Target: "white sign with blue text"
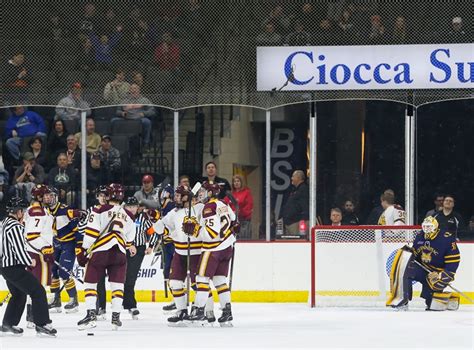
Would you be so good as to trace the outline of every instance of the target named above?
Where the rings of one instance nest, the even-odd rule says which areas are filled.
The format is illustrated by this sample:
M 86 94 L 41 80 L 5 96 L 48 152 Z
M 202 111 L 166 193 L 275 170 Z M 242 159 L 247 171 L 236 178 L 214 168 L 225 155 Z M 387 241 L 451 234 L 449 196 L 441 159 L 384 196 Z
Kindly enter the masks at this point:
M 435 44 L 431 45 L 356 46 L 289 47 L 257 47 L 257 91 L 263 91 L 280 90 L 284 91 L 325 90 L 359 90 L 404 89 L 474 89 L 474 44 Z

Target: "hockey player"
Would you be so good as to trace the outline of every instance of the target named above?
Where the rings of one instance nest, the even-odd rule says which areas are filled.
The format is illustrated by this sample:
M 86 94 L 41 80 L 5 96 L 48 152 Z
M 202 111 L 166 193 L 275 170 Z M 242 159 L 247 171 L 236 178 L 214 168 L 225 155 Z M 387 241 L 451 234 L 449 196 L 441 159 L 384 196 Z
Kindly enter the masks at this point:
M 404 310 L 408 308 L 408 303 L 412 298 L 412 281 L 419 281 L 422 285 L 421 297 L 425 300 L 426 310 L 440 311 L 449 310 L 457 310 L 459 306 L 459 295 L 455 293 L 444 292 L 445 287 L 454 280 L 455 274 L 460 262 L 460 253 L 457 246 L 454 234 L 440 228 L 436 219 L 430 216 L 422 222 L 422 231 L 416 235 L 412 248 L 405 246 L 397 252 L 392 267 L 390 279 L 391 283 L 391 296 L 387 302 L 387 306 Z
M 378 222 L 379 225 L 393 226 L 404 225 L 405 223 L 405 211 L 400 206 L 395 204 L 395 196 L 391 193 L 385 193 L 381 195 L 381 205 L 384 210 L 379 219 Z
M 189 211 L 189 204 L 192 194 L 190 188 L 183 186 L 177 186 L 174 196 L 175 208 L 171 211 L 162 219 L 153 225 L 154 231 L 162 236 L 172 238 L 175 250 L 171 263 L 171 268 L 169 285 L 173 296 L 177 311 L 175 316 L 168 318 L 168 322 L 170 326 L 182 326 L 188 314 L 187 306 L 185 281 L 187 276 L 188 262 L 191 280 L 190 283 L 194 283 L 197 269 L 198 262 L 201 251 L 202 242 L 197 231 L 191 233 L 195 235 L 188 236 L 183 230 L 183 223 L 190 217 L 195 223 L 200 221 L 203 204 L 197 204 L 191 207 L 191 214 Z M 196 230 L 200 230 L 197 224 Z M 189 262 L 187 261 L 188 256 L 189 251 Z
M 112 292 L 112 325 L 115 330 L 121 326 L 120 313 L 122 306 L 126 267 L 126 250 L 129 249 L 131 257 L 137 252 L 131 244 L 135 237 L 134 215 L 121 205 L 124 195 L 123 185 L 117 184 L 109 184 L 108 189 L 109 204 L 94 209 L 89 216 L 89 222 L 85 230 L 83 245 L 76 252 L 79 265 L 86 267 L 84 281 L 87 315 L 78 322 L 78 329 L 82 330 L 96 326 L 96 314 L 97 284 L 107 271 L 108 278 Z
M 51 291 L 54 295 L 53 301 L 49 304 L 49 308 L 61 312 L 60 280 L 62 280 L 69 297 L 69 301 L 64 308 L 67 313 L 78 312 L 78 301 L 77 292 L 74 280 L 66 271 L 72 271 L 75 260 L 75 247 L 82 245 L 82 237 L 77 227 L 78 221 L 85 218 L 87 212 L 76 209 L 71 209 L 58 201 L 58 190 L 53 187 L 48 187 L 48 193 L 51 197 L 48 204 L 50 212 L 54 217 L 53 226 L 53 239 L 55 260 L 61 267 L 60 269 L 56 264 L 52 266 L 52 274 Z
M 108 204 L 108 191 L 107 186 L 103 185 L 96 188 L 95 193 L 97 204 L 92 206 L 87 209 L 86 217 L 78 223 L 78 229 L 80 234 L 83 238 L 85 229 L 89 221 L 90 215 L 94 208 L 98 209 L 102 206 Z M 105 274 L 98 283 L 97 288 L 97 300 L 96 315 L 98 320 L 106 320 L 106 297 L 105 278 Z
M 31 259 L 35 261 L 30 269 L 32 273 L 44 287 L 51 285 L 51 269 L 54 262 L 53 235 L 52 230 L 53 222 L 53 218 L 48 209 L 48 204 L 51 198 L 46 185 L 38 184 L 32 190 L 32 204 L 28 207 L 24 217 L 25 230 L 25 234 L 27 241 L 27 250 L 30 255 Z M 31 300 L 28 300 L 27 307 L 27 328 L 35 328 L 32 319 Z
M 205 305 L 210 290 L 209 283 L 211 278 L 218 293 L 222 311 L 222 315 L 218 320 L 221 326 L 231 326 L 230 322 L 233 319 L 231 311 L 231 297 L 229 288 L 227 284 L 227 279 L 230 261 L 232 256 L 233 246 L 236 239 L 234 233 L 238 233 L 239 227 L 235 214 L 230 207 L 218 198 L 220 191 L 219 185 L 209 182 L 203 182 L 202 187 L 201 196 L 200 200 L 205 203 L 202 213 L 202 217 L 200 224 L 195 222 L 186 222 L 183 229 L 186 233 L 195 235 L 198 231 L 197 227 L 201 226 L 200 236 L 203 242 L 202 252 L 199 261 L 198 273 L 196 277 L 197 289 L 196 299 L 189 320 L 194 322 L 203 324 L 206 320 L 205 309 Z
M 11 334 L 17 336 L 23 334 L 23 329 L 17 327 L 20 321 L 25 305 L 27 294 L 31 297 L 34 306 L 32 320 L 35 324 L 36 331 L 38 336 L 46 336 L 55 337 L 57 332 L 52 326 L 48 310 L 46 293 L 43 287 L 38 280 L 25 268 L 35 264 L 28 254 L 24 234 L 24 227 L 21 222 L 23 221 L 25 210 L 28 205 L 23 199 L 14 196 L 7 204 L 6 208 L 8 215 L 0 224 L 0 254 L 1 258 L 2 274 L 6 281 L 11 297 L 5 312 L 1 328 L 1 335 Z

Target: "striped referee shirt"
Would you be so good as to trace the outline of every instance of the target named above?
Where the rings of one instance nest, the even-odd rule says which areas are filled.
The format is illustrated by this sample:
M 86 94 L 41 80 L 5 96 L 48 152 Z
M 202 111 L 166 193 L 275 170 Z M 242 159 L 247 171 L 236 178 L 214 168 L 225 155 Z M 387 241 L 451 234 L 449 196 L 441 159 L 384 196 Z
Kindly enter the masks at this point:
M 156 237 L 152 237 L 148 243 L 148 236 L 146 232 L 153 224 L 145 212 L 140 212 L 137 216 L 135 220 L 136 230 L 135 241 L 134 239 L 133 245 L 137 247 L 142 246 L 149 244 L 150 247 L 153 247 L 156 242 Z
M 32 262 L 26 248 L 26 242 L 24 234 L 24 226 L 17 220 L 10 216 L 7 216 L 1 223 L 2 229 L 0 233 L 2 236 L 1 242 L 2 242 L 1 256 L 2 268 L 19 265 L 30 266 Z

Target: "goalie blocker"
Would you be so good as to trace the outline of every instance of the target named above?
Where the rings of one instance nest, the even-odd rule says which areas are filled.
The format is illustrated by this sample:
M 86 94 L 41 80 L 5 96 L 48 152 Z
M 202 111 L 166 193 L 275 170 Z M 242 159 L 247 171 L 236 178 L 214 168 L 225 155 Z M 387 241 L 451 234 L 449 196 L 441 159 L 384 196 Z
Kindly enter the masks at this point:
M 422 225 L 423 232 L 418 233 L 413 244 L 413 248 L 405 246 L 397 251 L 392 266 L 390 276 L 390 289 L 391 295 L 386 304 L 388 306 L 399 309 L 406 309 L 410 300 L 412 300 L 412 282 L 416 281 L 422 284 L 421 298 L 425 299 L 426 309 L 434 311 L 457 310 L 459 306 L 460 296 L 456 293 L 444 292 L 444 290 L 453 280 L 460 261 L 460 254 L 453 234 L 439 229 L 437 219 L 427 216 Z

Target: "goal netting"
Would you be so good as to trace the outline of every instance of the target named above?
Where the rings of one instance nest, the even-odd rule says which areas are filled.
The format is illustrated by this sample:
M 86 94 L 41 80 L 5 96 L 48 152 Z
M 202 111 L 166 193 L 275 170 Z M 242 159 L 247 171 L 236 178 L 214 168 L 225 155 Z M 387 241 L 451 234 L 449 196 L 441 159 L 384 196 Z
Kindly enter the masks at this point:
M 314 226 L 311 232 L 311 277 L 310 300 L 311 307 L 320 306 L 338 306 L 342 307 L 353 306 L 372 307 L 385 306 L 390 288 L 389 274 L 396 251 L 404 245 L 413 242 L 414 237 L 421 228 L 417 226 Z

